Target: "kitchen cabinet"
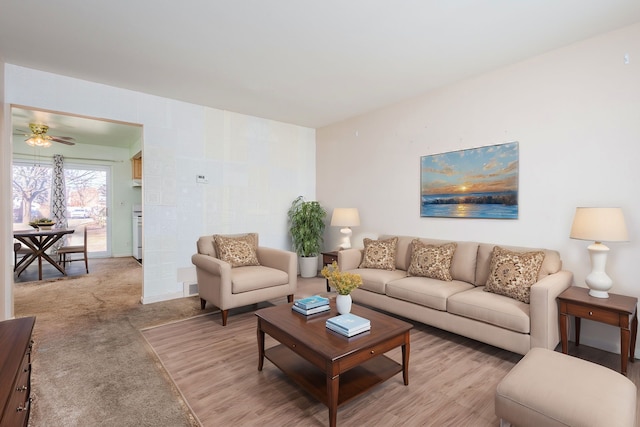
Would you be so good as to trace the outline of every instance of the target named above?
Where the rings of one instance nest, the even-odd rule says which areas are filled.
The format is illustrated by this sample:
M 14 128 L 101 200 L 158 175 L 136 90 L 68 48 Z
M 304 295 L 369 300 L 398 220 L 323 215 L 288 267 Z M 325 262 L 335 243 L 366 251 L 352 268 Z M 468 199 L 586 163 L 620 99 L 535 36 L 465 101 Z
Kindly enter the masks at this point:
M 142 179 L 142 158 L 140 157 L 138 158 L 133 158 L 132 161 L 132 178 L 135 179 Z

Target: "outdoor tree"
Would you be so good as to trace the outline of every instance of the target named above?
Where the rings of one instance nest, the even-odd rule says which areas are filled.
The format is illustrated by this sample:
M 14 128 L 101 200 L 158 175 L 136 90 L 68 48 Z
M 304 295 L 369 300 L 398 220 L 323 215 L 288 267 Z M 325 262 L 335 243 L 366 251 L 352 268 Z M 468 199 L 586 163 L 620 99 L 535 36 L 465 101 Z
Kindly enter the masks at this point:
M 84 207 L 97 203 L 96 180 L 99 173 L 95 170 L 77 169 L 65 169 L 65 181 L 69 204 L 71 206 L 80 206 Z
M 18 217 L 14 220 L 26 223 L 32 221 L 31 214 L 34 203 L 47 206 L 47 214 L 49 210 L 48 206 L 50 194 L 52 168 L 38 165 L 13 165 L 13 195 L 14 207 L 17 203 L 19 207 Z

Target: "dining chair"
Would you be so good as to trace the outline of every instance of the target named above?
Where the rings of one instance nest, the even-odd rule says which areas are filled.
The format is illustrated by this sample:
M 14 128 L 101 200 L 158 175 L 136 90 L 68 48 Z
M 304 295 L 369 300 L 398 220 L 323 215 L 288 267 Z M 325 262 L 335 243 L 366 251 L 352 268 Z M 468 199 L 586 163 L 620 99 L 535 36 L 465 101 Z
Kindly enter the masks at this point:
M 32 249 L 28 247 L 24 246 L 19 242 L 14 242 L 14 271 L 16 270 L 18 263 L 18 258 L 19 256 L 21 260 L 26 256 L 32 253 L 33 253 Z
M 89 273 L 88 265 L 87 246 L 87 228 L 85 225 L 83 235 L 83 245 L 70 245 L 62 246 L 57 250 L 58 258 L 58 263 L 63 265 L 63 269 L 66 262 L 70 263 L 76 261 L 84 261 L 87 274 Z M 83 258 L 72 258 L 71 255 L 74 254 L 83 254 Z M 66 256 L 69 255 L 69 258 Z

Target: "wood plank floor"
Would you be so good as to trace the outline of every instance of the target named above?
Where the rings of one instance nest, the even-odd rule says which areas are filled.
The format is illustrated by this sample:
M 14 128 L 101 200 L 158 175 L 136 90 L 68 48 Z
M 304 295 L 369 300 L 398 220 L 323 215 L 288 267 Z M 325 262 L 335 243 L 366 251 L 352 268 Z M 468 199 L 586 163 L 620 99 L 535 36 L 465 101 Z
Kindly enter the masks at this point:
M 236 425 L 325 426 L 328 422 L 328 409 L 300 389 L 266 359 L 262 373 L 257 370 L 256 318 L 252 310 L 237 314 L 230 314 L 228 326 L 222 328 L 218 312 L 142 331 L 192 410 L 203 426 Z M 519 355 L 411 321 L 415 325 L 411 333 L 410 384 L 404 387 L 400 374 L 340 408 L 338 412 L 338 426 L 380 425 L 389 426 L 496 426 L 500 423 L 494 412 L 494 391 L 498 383 L 520 359 Z M 584 346 L 577 348 L 570 346 L 570 353 L 619 370 L 619 356 Z M 640 363 L 629 365 L 629 377 L 638 385 L 640 374 Z M 400 348 L 386 354 L 396 361 L 401 362 Z M 277 345 L 276 341 L 267 336 L 266 347 Z

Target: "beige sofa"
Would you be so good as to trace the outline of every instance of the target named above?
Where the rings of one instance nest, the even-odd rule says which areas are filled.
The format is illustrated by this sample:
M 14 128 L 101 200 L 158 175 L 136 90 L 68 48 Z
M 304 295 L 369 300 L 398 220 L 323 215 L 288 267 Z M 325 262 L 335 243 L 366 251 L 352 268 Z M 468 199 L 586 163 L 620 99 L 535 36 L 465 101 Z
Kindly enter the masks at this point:
M 362 275 L 363 285 L 351 293 L 354 302 L 364 304 L 520 354 L 526 354 L 530 348 L 539 347 L 554 349 L 560 340 L 556 297 L 571 285 L 573 273 L 561 270 L 562 264 L 558 251 L 543 250 L 545 255 L 538 276 L 538 281 L 531 287 L 529 304 L 505 296 L 483 290 L 490 272 L 490 263 L 494 244 L 458 241 L 451 263 L 450 271 L 453 281 L 445 281 L 424 277 L 407 276 L 407 271 L 411 262 L 412 241 L 416 237 L 398 236 L 395 270 L 359 268 L 363 255 L 363 249 L 353 249 L 343 250 L 338 253 L 338 263 L 341 270 L 354 272 Z M 532 251 L 536 249 L 498 245 L 503 248 L 516 252 Z M 420 238 L 426 244 L 441 245 L 450 241 Z M 379 236 L 381 240 L 396 236 Z
M 293 302 L 293 298 L 297 288 L 297 256 L 293 252 L 272 248 L 263 247 L 258 245 L 258 235 L 254 233 L 249 233 L 255 243 L 255 254 L 260 265 L 232 267 L 230 263 L 221 260 L 214 244 L 214 235 L 200 237 L 197 242 L 197 253 L 192 256 L 192 262 L 196 268 L 197 281 L 199 294 L 201 301 L 201 308 L 204 309 L 207 301 L 220 309 L 222 316 L 222 324 L 226 326 L 229 309 L 235 308 L 286 296 L 289 302 Z M 243 237 L 248 235 L 229 235 L 225 237 Z

